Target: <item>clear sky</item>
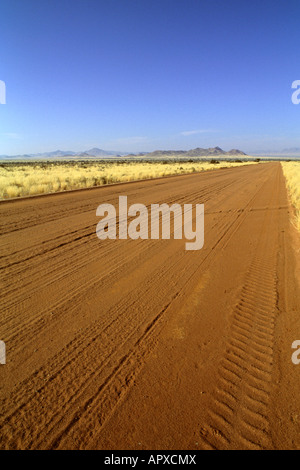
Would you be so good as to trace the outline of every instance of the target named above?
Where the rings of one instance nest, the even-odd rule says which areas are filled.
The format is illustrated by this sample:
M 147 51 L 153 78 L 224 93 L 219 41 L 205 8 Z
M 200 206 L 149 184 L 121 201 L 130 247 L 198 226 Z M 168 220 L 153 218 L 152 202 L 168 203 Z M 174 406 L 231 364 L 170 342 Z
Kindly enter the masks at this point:
M 122 151 L 149 151 L 157 149 L 187 149 L 197 147 L 220 146 L 226 150 L 233 147 L 247 151 L 280 150 L 286 147 L 300 147 L 300 105 L 291 104 L 292 82 L 300 79 L 300 0 L 0 0 L 0 79 L 6 83 L 6 105 L 0 105 L 0 153 L 9 155 L 50 151 L 55 149 L 82 151 L 95 146 L 106 149 Z

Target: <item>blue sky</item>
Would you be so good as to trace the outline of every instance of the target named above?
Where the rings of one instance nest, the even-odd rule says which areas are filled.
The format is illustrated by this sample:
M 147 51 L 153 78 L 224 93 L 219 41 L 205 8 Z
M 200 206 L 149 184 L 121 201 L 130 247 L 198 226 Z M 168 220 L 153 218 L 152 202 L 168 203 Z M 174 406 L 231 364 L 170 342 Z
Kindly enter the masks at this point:
M 300 146 L 300 105 L 293 105 L 291 100 L 293 80 L 300 80 L 299 59 L 300 35 L 300 2 L 296 0 L 202 0 L 0 0 L 0 79 L 6 83 L 6 105 L 0 105 L 0 153 L 9 155 L 50 151 L 56 149 L 81 151 L 94 147 L 124 151 L 149 151 L 157 149 L 185 149 L 218 145 L 227 150 L 233 147 L 242 149 L 248 153 Z

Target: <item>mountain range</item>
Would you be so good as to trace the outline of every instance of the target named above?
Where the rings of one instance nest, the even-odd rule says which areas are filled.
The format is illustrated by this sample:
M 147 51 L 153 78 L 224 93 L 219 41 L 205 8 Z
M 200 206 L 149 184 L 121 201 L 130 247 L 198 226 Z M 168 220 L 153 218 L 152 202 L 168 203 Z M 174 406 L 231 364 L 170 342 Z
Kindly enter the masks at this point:
M 38 153 L 34 154 L 14 155 L 15 156 L 0 155 L 0 159 L 22 159 L 49 158 L 70 157 L 84 157 L 88 158 L 93 157 L 102 157 L 117 156 L 121 156 L 127 154 L 124 152 L 110 151 L 109 149 L 108 151 L 101 149 L 97 148 L 93 148 L 84 152 L 64 151 L 58 150 L 50 152 Z
M 300 148 L 296 147 L 292 147 L 294 148 L 289 148 L 283 149 L 281 153 L 286 154 L 292 154 L 290 155 L 295 154 L 300 155 Z
M 258 150 L 252 152 L 252 155 L 268 156 L 281 157 L 299 157 L 300 155 L 300 148 L 298 147 L 294 147 L 290 148 L 286 148 L 281 150 L 277 150 L 267 149 L 269 150 L 257 149 Z
M 122 157 L 126 156 L 131 157 L 140 157 L 147 156 L 147 158 L 170 157 L 197 157 L 206 156 L 210 157 L 225 156 L 245 156 L 245 153 L 237 149 L 233 149 L 227 152 L 218 147 L 212 148 L 197 148 L 185 151 L 186 150 L 158 150 L 151 152 L 147 152 L 135 154 L 128 154 L 124 152 L 120 152 L 95 148 L 82 152 L 66 151 L 56 150 L 56 151 L 33 154 L 16 155 L 14 156 L 0 155 L 0 159 L 19 159 L 68 158 L 66 157 L 75 158 L 94 158 L 117 157 Z
M 185 157 L 199 157 L 206 156 L 210 157 L 221 156 L 246 156 L 245 153 L 237 149 L 233 149 L 227 152 L 219 147 L 215 147 L 213 148 L 197 148 L 185 151 L 181 150 L 173 151 L 175 150 L 158 150 L 153 152 L 147 153 L 147 157 L 173 157 L 171 156 L 180 157 L 178 156 Z

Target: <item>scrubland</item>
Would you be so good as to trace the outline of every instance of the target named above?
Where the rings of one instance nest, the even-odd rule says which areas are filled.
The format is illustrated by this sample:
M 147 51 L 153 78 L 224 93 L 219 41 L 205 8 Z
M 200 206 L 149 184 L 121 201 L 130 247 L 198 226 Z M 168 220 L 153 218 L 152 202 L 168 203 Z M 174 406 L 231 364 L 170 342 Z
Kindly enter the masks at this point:
M 216 161 L 212 162 L 194 161 L 149 161 L 145 162 L 137 161 L 71 161 L 61 161 L 43 162 L 6 162 L 0 164 L 0 199 L 6 199 L 32 195 L 99 186 L 107 184 L 131 181 L 204 171 L 222 167 L 234 167 L 243 164 L 253 164 L 253 162 L 239 161 Z
M 285 177 L 288 190 L 292 203 L 295 208 L 296 222 L 295 222 L 298 229 L 300 232 L 300 162 L 282 162 L 282 166 Z

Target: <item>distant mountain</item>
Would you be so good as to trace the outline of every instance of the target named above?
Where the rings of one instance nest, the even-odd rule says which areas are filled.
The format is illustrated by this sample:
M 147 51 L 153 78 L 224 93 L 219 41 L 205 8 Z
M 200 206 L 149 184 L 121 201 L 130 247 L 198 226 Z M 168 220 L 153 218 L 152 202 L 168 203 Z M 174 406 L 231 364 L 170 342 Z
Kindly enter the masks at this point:
M 51 158 L 80 157 L 84 158 L 97 157 L 105 157 L 112 156 L 125 155 L 125 152 L 109 151 L 111 150 L 106 151 L 98 148 L 93 148 L 84 152 L 64 151 L 58 150 L 50 152 L 39 153 L 35 154 L 29 154 L 9 156 L 5 155 L 0 155 L 0 159 L 30 159 Z
M 280 159 L 296 159 L 298 160 L 300 156 L 300 148 L 298 147 L 294 147 L 290 148 L 286 148 L 280 151 L 278 150 L 274 150 L 270 149 L 266 150 L 261 149 L 257 149 L 251 153 L 252 156 L 256 156 L 255 155 L 264 157 Z
M 171 150 L 164 151 L 162 150 L 158 150 L 147 154 L 147 157 L 173 157 L 171 156 L 177 157 L 181 156 L 182 157 L 202 157 L 233 156 L 246 156 L 245 153 L 237 149 L 233 149 L 227 152 L 223 150 L 219 147 L 209 148 L 208 149 L 202 148 L 197 148 L 186 151 L 180 150 L 175 151 Z
M 235 149 L 233 149 L 227 152 L 218 147 L 212 148 L 197 148 L 186 151 L 184 150 L 157 150 L 149 153 L 145 152 L 144 153 L 128 154 L 121 152 L 96 148 L 89 149 L 83 152 L 65 151 L 58 150 L 50 152 L 32 154 L 9 156 L 1 154 L 0 159 L 39 159 L 66 158 L 70 157 L 70 159 L 75 158 L 99 158 L 123 156 L 132 157 L 142 157 L 144 156 L 156 158 L 173 157 L 202 157 L 235 156 L 246 156 L 245 152 Z
M 30 157 L 41 157 L 39 158 L 48 157 L 46 158 L 57 157 L 72 156 L 76 155 L 76 153 L 72 151 L 65 151 L 57 150 L 55 151 L 42 153 L 34 154 L 30 154 Z
M 245 155 L 243 156 L 247 156 L 247 154 L 237 149 L 232 149 L 227 152 L 225 153 L 228 155 L 235 155 L 240 156 L 238 155 L 242 156 Z
M 293 148 L 283 149 L 281 153 L 284 154 L 295 154 L 300 155 L 300 148 L 294 147 Z
M 107 150 L 109 151 L 106 151 L 102 149 L 97 148 L 93 148 L 91 149 L 84 152 L 84 153 L 91 156 L 97 157 L 106 156 L 118 155 L 121 153 L 119 152 L 113 151 Z
M 68 156 L 75 156 L 76 154 L 75 152 L 69 151 L 65 151 L 55 150 L 57 151 L 41 153 L 33 154 L 27 154 L 10 156 L 4 155 L 0 155 L 0 159 L 26 159 L 47 158 L 63 157 Z

